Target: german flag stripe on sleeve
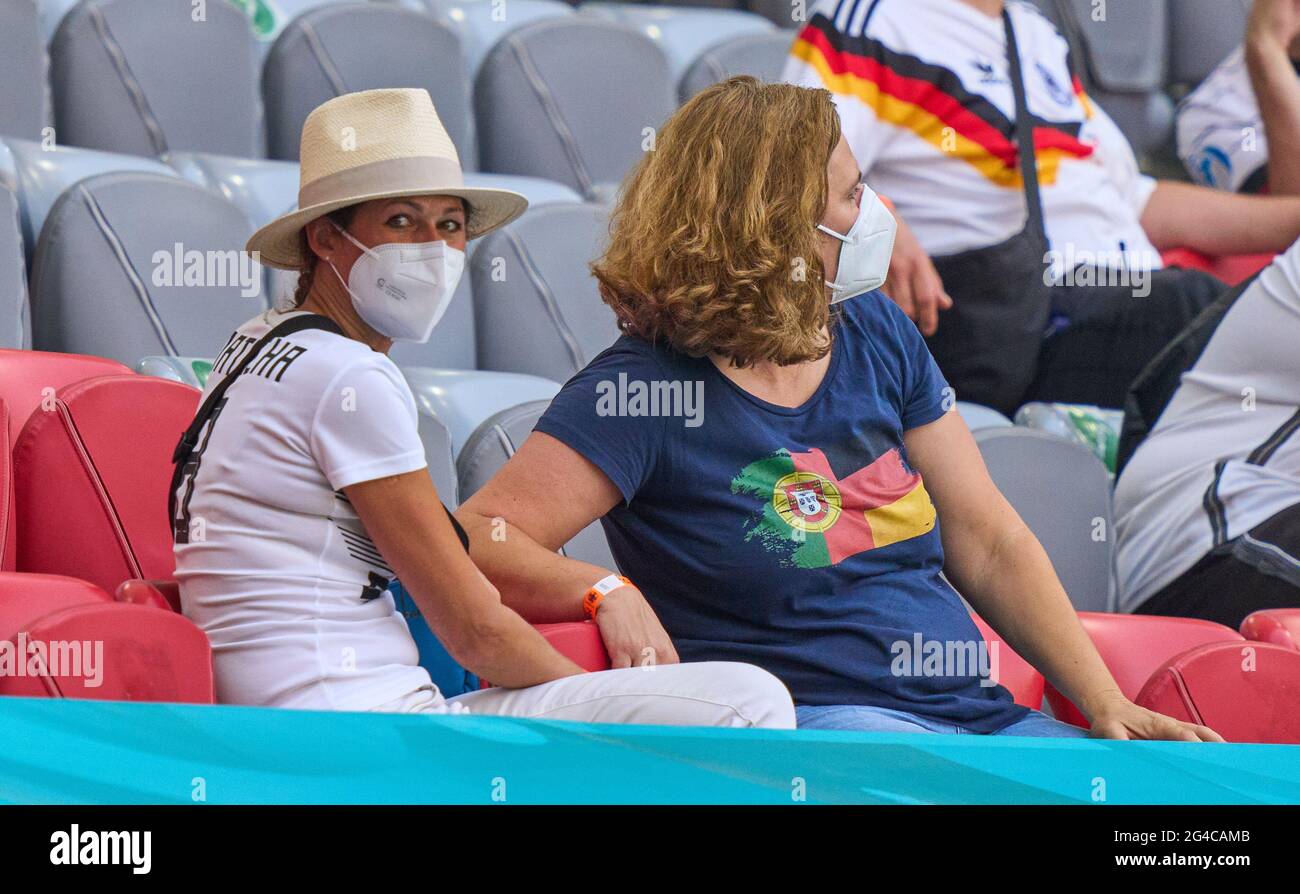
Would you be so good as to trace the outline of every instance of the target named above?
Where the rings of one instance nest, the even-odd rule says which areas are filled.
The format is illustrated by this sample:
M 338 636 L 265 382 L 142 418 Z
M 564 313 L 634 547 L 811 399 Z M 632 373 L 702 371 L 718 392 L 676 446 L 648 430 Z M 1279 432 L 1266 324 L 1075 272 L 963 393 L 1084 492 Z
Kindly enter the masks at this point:
M 793 56 L 816 69 L 824 85 L 835 94 L 851 96 L 868 105 L 880 120 L 908 130 L 946 154 L 968 163 L 995 184 L 1003 187 L 1022 189 L 1013 121 L 985 98 L 966 89 L 955 72 L 894 51 L 877 40 L 864 36 L 848 36 L 836 31 L 832 22 L 823 14 L 818 12 L 801 32 L 791 51 Z M 1079 140 L 1080 123 L 1050 122 L 1034 117 L 1033 124 L 1040 183 L 1047 185 L 1055 183 L 1062 158 L 1084 159 L 1092 155 L 1094 149 Z M 1088 118 L 1092 109 L 1077 78 L 1074 86 Z

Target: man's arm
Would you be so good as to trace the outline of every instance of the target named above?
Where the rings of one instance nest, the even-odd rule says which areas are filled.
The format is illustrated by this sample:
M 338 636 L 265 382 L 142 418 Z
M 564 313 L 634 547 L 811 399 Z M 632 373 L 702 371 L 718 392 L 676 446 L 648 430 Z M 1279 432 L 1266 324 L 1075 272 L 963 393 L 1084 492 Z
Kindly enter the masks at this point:
M 1141 224 L 1153 244 L 1160 251 L 1176 248 L 1187 248 L 1212 256 L 1279 253 L 1291 246 L 1300 236 L 1300 196 L 1257 196 L 1233 194 L 1195 185 L 1173 181 L 1160 181 L 1143 210 Z
M 1268 173 L 1269 192 L 1274 195 L 1300 195 L 1300 155 L 1290 150 L 1300 144 L 1300 84 L 1289 51 L 1291 45 L 1300 35 L 1300 0 L 1256 0 L 1250 16 L 1245 44 L 1245 59 L 1269 146 Z

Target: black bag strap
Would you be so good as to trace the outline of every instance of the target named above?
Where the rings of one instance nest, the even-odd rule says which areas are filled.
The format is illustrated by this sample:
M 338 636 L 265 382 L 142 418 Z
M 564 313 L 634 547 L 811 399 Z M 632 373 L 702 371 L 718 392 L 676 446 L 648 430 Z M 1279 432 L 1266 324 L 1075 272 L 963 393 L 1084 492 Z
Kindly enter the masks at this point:
M 168 499 L 169 528 L 175 528 L 176 493 L 184 476 L 184 470 L 197 444 L 203 429 L 228 389 L 269 342 L 277 338 L 308 329 L 320 329 L 343 335 L 341 328 L 330 318 L 315 313 L 305 313 L 288 318 L 273 327 L 247 351 L 239 362 L 211 391 L 198 410 L 194 418 L 179 440 L 173 452 L 172 460 L 174 467 Z
M 1044 224 L 1033 134 L 1033 122 L 1028 106 L 1019 49 L 1012 24 L 1009 9 L 1004 8 L 1002 15 L 1006 39 L 1010 78 L 1015 102 L 1015 133 L 1018 149 L 1019 168 L 1024 182 L 1027 210 L 1026 230 L 1041 237 L 1044 247 L 1047 243 Z

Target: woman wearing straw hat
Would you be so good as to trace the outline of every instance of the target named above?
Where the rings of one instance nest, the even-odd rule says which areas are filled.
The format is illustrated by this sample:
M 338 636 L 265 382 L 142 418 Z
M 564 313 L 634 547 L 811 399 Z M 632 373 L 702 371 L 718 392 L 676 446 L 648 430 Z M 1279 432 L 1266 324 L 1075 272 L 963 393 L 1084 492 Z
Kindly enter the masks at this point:
M 256 231 L 246 247 L 270 265 L 301 272 L 294 309 L 262 313 L 239 328 L 216 359 L 199 413 L 177 447 L 171 511 L 182 606 L 212 641 L 219 701 L 296 708 L 442 713 L 450 711 L 612 722 L 791 727 L 794 713 L 787 691 L 775 677 L 751 665 L 717 662 L 585 674 L 508 607 L 468 557 L 467 536 L 442 505 L 426 469 L 413 396 L 386 352 L 396 339 L 425 341 L 450 301 L 464 265 L 465 243 L 519 217 L 528 201 L 511 191 L 465 187 L 457 155 L 425 90 L 371 90 L 337 97 L 310 113 L 302 132 L 299 209 Z M 449 652 L 469 670 L 502 685 L 445 700 L 417 661 L 417 650 L 386 588 L 398 574 Z M 613 599 L 595 615 L 601 625 L 625 624 L 622 601 Z

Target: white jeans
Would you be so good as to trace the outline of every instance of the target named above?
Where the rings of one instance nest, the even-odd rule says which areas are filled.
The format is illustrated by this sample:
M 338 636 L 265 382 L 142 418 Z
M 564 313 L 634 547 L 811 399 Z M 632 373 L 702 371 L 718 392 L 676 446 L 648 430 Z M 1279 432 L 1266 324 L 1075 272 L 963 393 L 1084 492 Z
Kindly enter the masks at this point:
M 701 662 L 610 670 L 577 675 L 522 689 L 490 688 L 445 699 L 435 685 L 423 687 L 372 710 L 382 712 L 405 713 L 465 713 L 588 722 L 794 729 L 795 715 L 789 691 L 775 676 L 755 666 L 737 662 Z

